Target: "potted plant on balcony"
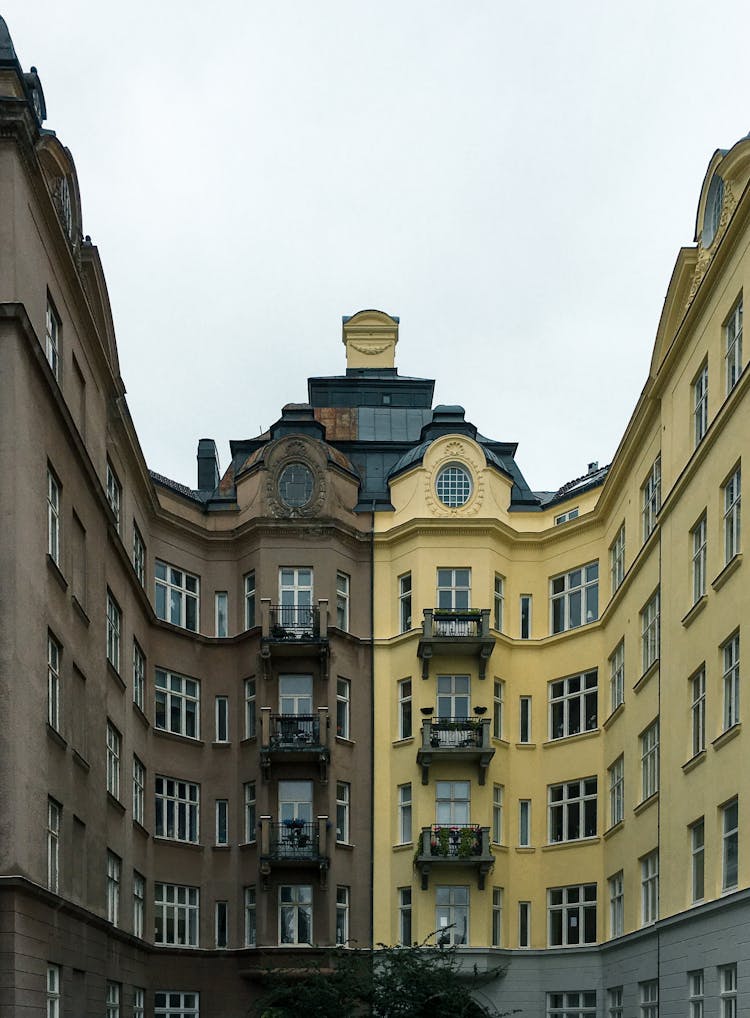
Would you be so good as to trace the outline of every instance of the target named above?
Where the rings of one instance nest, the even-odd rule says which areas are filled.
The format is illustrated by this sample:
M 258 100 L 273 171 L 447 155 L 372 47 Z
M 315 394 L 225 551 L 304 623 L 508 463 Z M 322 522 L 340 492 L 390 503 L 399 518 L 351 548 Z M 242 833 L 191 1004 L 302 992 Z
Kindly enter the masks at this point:
M 458 856 L 462 858 L 467 858 L 481 853 L 481 828 L 477 825 L 474 825 L 460 829 L 458 843 Z

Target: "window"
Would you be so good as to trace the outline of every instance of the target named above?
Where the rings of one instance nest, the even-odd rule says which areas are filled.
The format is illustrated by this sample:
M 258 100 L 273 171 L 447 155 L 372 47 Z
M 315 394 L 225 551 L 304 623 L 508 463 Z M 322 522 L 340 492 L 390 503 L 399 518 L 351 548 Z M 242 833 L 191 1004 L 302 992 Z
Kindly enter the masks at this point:
M 705 682 L 705 671 L 703 667 L 690 679 L 691 695 L 691 708 L 692 756 L 696 756 L 706 749 L 706 710 L 705 697 L 706 693 Z
M 184 842 L 197 843 L 199 839 L 199 784 L 158 775 L 155 778 L 155 836 Z
M 157 560 L 155 564 L 155 611 L 158 618 L 180 627 L 196 632 L 198 631 L 199 609 L 199 577 Z
M 706 362 L 700 370 L 692 385 L 693 399 L 694 441 L 696 448 L 705 434 L 708 426 L 708 366 Z
M 519 948 L 528 948 L 531 944 L 531 903 L 528 901 L 519 901 L 518 906 L 518 944 Z
M 550 580 L 551 630 L 553 634 L 562 632 L 598 620 L 598 562 L 592 562 Z
M 693 590 L 693 604 L 697 603 L 706 592 L 707 529 L 707 521 L 705 512 L 691 531 L 692 539 L 692 568 Z
M 225 900 L 217 900 L 215 903 L 215 943 L 217 949 L 224 949 L 228 947 L 228 902 Z
M 154 1018 L 199 1018 L 199 994 L 192 992 L 157 991 L 154 995 Z
M 702 817 L 690 827 L 691 839 L 691 854 L 692 898 L 694 902 L 703 900 L 705 892 L 704 874 L 705 870 L 705 837 L 704 818 Z
M 723 487 L 724 500 L 725 563 L 729 562 L 740 552 L 741 490 L 741 471 L 739 465 Z
M 493 736 L 501 740 L 503 729 L 503 711 L 504 685 L 503 680 L 494 680 L 493 695 Z
M 281 608 L 281 618 L 283 627 L 295 634 L 312 629 L 313 570 L 309 568 L 290 567 L 279 569 L 279 589 Z
M 62 647 L 48 631 L 47 647 L 48 651 L 48 667 L 47 704 L 48 708 L 47 719 L 50 726 L 57 731 L 60 727 L 60 661 Z
M 579 516 L 579 508 L 576 507 L 559 515 L 555 516 L 554 520 L 555 526 L 560 525 Z
M 502 843 L 502 823 L 503 801 L 503 786 L 496 783 L 493 787 L 493 803 L 492 826 L 492 839 L 494 843 Z
M 56 564 L 60 565 L 60 485 L 53 471 L 48 466 L 47 471 L 47 505 L 48 527 L 48 553 Z
M 658 995 L 658 979 L 645 982 L 639 983 L 640 999 L 640 1018 L 658 1018 L 659 1014 Z
M 502 944 L 502 920 L 503 888 L 493 887 L 492 908 L 492 938 L 491 943 L 493 947 L 500 947 Z
M 155 700 L 155 728 L 197 740 L 199 733 L 200 683 L 196 680 L 157 668 L 155 682 L 156 687 Z
M 585 1018 L 585 1016 L 596 1016 L 596 991 L 575 991 L 547 993 L 547 1018 Z
M 608 768 L 609 778 L 610 800 L 610 826 L 613 826 L 623 821 L 624 817 L 624 758 L 622 755 Z
M 398 812 L 399 834 L 399 843 L 404 845 L 412 842 L 412 791 L 411 782 L 403 785 L 398 786 Z
M 704 1018 L 704 974 L 703 970 L 698 970 L 688 973 L 688 995 L 690 1007 L 689 1014 L 689 1018 Z
M 494 625 L 495 629 L 501 632 L 503 629 L 503 614 L 504 592 L 504 578 L 498 574 L 495 574 L 494 581 Z
M 469 911 L 469 888 L 465 886 L 437 886 L 435 890 L 437 942 L 440 945 L 465 945 L 469 943 L 468 933 Z
M 107 911 L 106 916 L 108 921 L 114 926 L 119 926 L 120 887 L 121 861 L 119 857 L 109 850 L 107 856 L 107 888 L 106 903 Z
M 244 783 L 245 823 L 245 843 L 251 843 L 256 841 L 256 786 L 254 781 Z
M 641 749 L 642 779 L 642 800 L 645 800 L 658 791 L 659 783 L 659 723 L 657 719 L 643 731 L 640 737 Z
M 133 1018 L 145 1018 L 145 990 L 141 988 L 134 988 L 133 993 Z
M 624 640 L 621 640 L 613 652 L 609 659 L 610 669 L 610 699 L 611 711 L 614 711 L 618 706 L 624 702 Z
M 61 327 L 61 321 L 49 297 L 48 296 L 46 309 L 45 330 L 45 350 L 46 358 L 56 379 L 59 384 L 61 373 L 60 345 Z
M 215 630 L 217 638 L 226 638 L 228 635 L 228 593 L 225 591 L 217 591 L 215 594 Z
M 657 515 L 661 506 L 661 467 L 660 456 L 657 456 L 647 478 L 642 487 L 642 507 L 643 541 L 645 542 L 655 527 Z
M 336 893 L 336 945 L 347 945 L 349 940 L 349 918 L 350 896 L 350 888 L 346 886 L 337 886 Z
M 437 675 L 437 714 L 439 718 L 448 719 L 465 719 L 469 717 L 470 703 L 470 677 L 466 675 Z
M 145 892 L 145 878 L 138 871 L 133 871 L 133 932 L 136 937 L 142 938 L 144 934 Z
M 229 741 L 228 724 L 228 713 L 229 705 L 228 696 L 215 696 L 215 741 L 218 743 L 225 743 Z
M 607 1003 L 608 1007 L 607 1014 L 607 1018 L 623 1018 L 623 986 L 608 989 L 607 994 Z
M 442 826 L 465 824 L 470 823 L 470 781 L 437 781 L 436 786 L 436 824 Z
M 571 946 L 596 942 L 596 905 L 597 889 L 596 884 L 586 884 L 548 889 L 549 946 Z
M 520 639 L 530 639 L 531 635 L 532 615 L 532 595 L 523 593 L 520 597 Z
M 224 799 L 217 799 L 215 802 L 215 845 L 228 845 L 228 800 Z
M 256 719 L 255 706 L 256 682 L 254 678 L 245 679 L 245 738 L 254 738 L 256 735 Z
M 245 628 L 250 629 L 255 626 L 256 610 L 256 598 L 255 571 L 251 570 L 245 577 L 244 589 L 245 591 Z
M 625 523 L 620 526 L 614 541 L 609 549 L 610 557 L 611 592 L 613 595 L 623 582 L 625 571 Z
M 549 684 L 550 739 L 558 739 L 597 729 L 598 721 L 598 710 L 597 670 L 554 681 Z
M 244 942 L 246 947 L 254 947 L 257 941 L 256 926 L 256 890 L 254 884 L 245 888 L 244 898 L 245 904 L 245 933 Z
M 336 733 L 339 738 L 350 739 L 350 706 L 351 684 L 347 679 L 337 678 L 337 685 L 336 716 Z
M 107 660 L 119 674 L 120 668 L 121 611 L 112 594 L 108 590 L 106 607 L 107 617 Z
M 530 815 L 531 811 L 531 800 L 527 799 L 519 800 L 519 847 L 529 847 L 531 843 L 530 837 L 531 823 Z
M 337 782 L 336 789 L 336 842 L 350 843 L 350 784 L 346 782 Z
M 144 806 L 145 793 L 146 773 L 145 767 L 136 755 L 133 755 L 133 820 L 144 826 L 145 811 Z
M 60 992 L 61 978 L 61 973 L 59 965 L 47 964 L 47 988 L 46 992 L 47 1010 L 47 1018 L 60 1018 L 61 1013 L 60 1008 L 61 990 Z
M 440 568 L 437 571 L 437 582 L 436 605 L 439 610 L 454 611 L 468 610 L 470 606 L 471 576 L 471 569 L 463 568 L 452 569 Z
M 727 394 L 733 389 L 742 371 L 742 325 L 743 303 L 741 298 L 731 313 L 724 327 L 726 342 L 726 388 Z
M 719 967 L 720 1003 L 721 1009 L 719 1018 L 737 1018 L 738 1010 L 738 1000 L 737 964 L 732 964 Z
M 739 723 L 740 672 L 739 667 L 740 637 L 738 633 L 728 641 L 722 648 L 723 658 L 723 676 L 724 708 L 723 713 L 724 731 Z
M 403 946 L 411 946 L 412 942 L 412 891 L 411 887 L 403 887 L 398 889 L 399 909 L 399 943 Z
M 72 517 L 72 524 L 70 532 L 71 556 L 70 554 L 72 577 L 72 595 L 77 600 L 79 605 L 85 609 L 87 601 L 87 563 L 86 530 L 77 514 L 73 510 Z
M 531 707 L 532 701 L 530 696 L 521 696 L 519 699 L 519 739 L 520 743 L 531 743 Z
M 438 474 L 436 481 L 436 492 L 441 502 L 447 507 L 456 508 L 464 505 L 472 495 L 472 481 L 469 472 L 463 467 L 457 464 L 451 464 L 442 468 Z
M 644 857 L 641 861 L 642 906 L 641 911 L 641 925 L 647 925 L 655 922 L 658 918 L 658 902 L 659 896 L 658 879 L 658 851 L 655 850 Z
M 134 639 L 133 646 L 133 701 L 138 708 L 143 712 L 145 703 L 145 680 L 146 666 L 145 657 L 138 643 Z
M 121 987 L 119 983 L 112 982 L 108 981 L 106 985 L 106 1018 L 120 1018 L 120 1005 Z
M 734 890 L 738 884 L 738 803 L 735 799 L 721 808 L 722 820 L 722 891 Z
M 405 679 L 398 682 L 399 739 L 404 739 L 412 736 L 412 684 L 410 679 Z
M 106 737 L 107 761 L 107 791 L 115 798 L 119 800 L 121 737 L 119 732 L 111 722 L 107 722 Z
M 279 889 L 279 944 L 312 944 L 312 887 L 308 885 L 281 885 Z
M 614 938 L 624 935 L 624 903 L 623 899 L 624 883 L 624 875 L 622 870 L 609 879 L 610 907 L 610 936 Z
M 411 573 L 407 573 L 399 577 L 399 632 L 406 632 L 411 629 L 412 617 L 412 586 Z
M 133 566 L 138 580 L 142 587 L 145 587 L 146 565 L 146 548 L 141 534 L 137 526 L 134 521 L 133 526 Z
M 59 885 L 59 852 L 60 830 L 62 806 L 49 796 L 48 798 L 47 847 L 47 886 L 50 891 L 57 893 Z
M 199 889 L 195 887 L 162 883 L 154 883 L 154 911 L 155 933 L 154 941 L 157 945 L 198 946 L 199 912 Z
M 342 572 L 337 572 L 336 577 L 336 598 L 337 628 L 348 633 L 350 625 L 350 577 L 346 574 Z
M 647 671 L 658 660 L 660 651 L 660 604 L 659 591 L 657 591 L 641 611 L 642 647 L 643 673 Z
M 548 787 L 549 842 L 554 843 L 596 836 L 597 824 L 597 777 L 591 777 L 554 785 Z
M 114 516 L 116 529 L 119 534 L 121 531 L 121 515 L 122 487 L 111 463 L 107 459 L 106 472 L 106 490 L 107 500 Z

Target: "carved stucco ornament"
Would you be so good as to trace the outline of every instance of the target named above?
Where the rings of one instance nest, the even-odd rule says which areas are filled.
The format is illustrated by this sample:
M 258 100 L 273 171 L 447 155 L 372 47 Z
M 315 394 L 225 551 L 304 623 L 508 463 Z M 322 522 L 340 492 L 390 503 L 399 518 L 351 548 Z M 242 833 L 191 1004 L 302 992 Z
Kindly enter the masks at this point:
M 318 447 L 318 443 L 302 438 L 282 438 L 273 443 L 267 457 L 268 471 L 266 482 L 266 500 L 270 515 L 282 518 L 296 518 L 307 519 L 321 515 L 328 495 L 328 484 L 325 452 Z M 302 506 L 289 506 L 281 498 L 279 492 L 279 480 L 284 469 L 294 463 L 301 463 L 309 469 L 313 478 L 312 494 L 308 502 Z
M 734 193 L 729 179 L 724 179 L 722 205 L 718 228 L 709 248 L 704 248 L 701 235 L 698 241 L 698 256 L 689 293 L 685 307 L 689 307 L 718 247 L 719 242 L 723 236 L 737 204 L 737 199 Z
M 484 458 L 472 444 L 456 439 L 452 439 L 442 444 L 435 454 L 435 458 L 426 471 L 424 483 L 425 500 L 433 515 L 445 517 L 463 517 L 475 515 L 482 506 L 484 498 L 484 473 L 485 463 Z M 467 502 L 460 506 L 452 507 L 445 505 L 438 497 L 436 491 L 436 483 L 438 475 L 443 468 L 453 462 L 467 469 L 472 478 L 472 492 Z
M 361 354 L 368 356 L 377 355 L 387 350 L 391 344 L 382 344 L 378 345 L 361 343 L 354 342 L 350 340 L 348 345 Z

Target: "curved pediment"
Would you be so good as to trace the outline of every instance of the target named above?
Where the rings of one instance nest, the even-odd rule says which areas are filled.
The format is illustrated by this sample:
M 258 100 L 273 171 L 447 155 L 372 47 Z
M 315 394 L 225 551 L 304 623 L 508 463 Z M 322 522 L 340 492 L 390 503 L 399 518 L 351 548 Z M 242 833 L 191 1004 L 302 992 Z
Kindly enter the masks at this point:
M 395 347 L 398 341 L 399 319 L 384 312 L 372 309 L 359 311 L 355 315 L 343 318 L 343 331 L 342 340 L 346 348 L 347 368 L 356 369 L 392 369 L 395 364 Z
M 37 143 L 36 150 L 52 200 L 64 231 L 73 249 L 78 249 L 82 236 L 82 215 L 80 193 L 75 165 L 69 149 L 63 145 L 52 131 L 43 131 Z

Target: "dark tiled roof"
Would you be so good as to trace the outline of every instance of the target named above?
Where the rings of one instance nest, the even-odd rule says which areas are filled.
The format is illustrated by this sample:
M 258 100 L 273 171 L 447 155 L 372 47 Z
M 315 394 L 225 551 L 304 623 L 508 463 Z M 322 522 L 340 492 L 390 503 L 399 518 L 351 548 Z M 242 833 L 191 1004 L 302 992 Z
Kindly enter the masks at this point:
M 544 508 L 578 495 L 603 484 L 610 468 L 609 464 L 603 467 L 593 470 L 579 477 L 567 482 L 554 492 L 540 492 L 534 493 L 539 497 Z
M 166 477 L 152 470 L 149 470 L 150 477 L 153 481 L 182 495 L 200 504 L 209 501 L 213 493 L 206 491 L 193 490 L 182 484 Z

